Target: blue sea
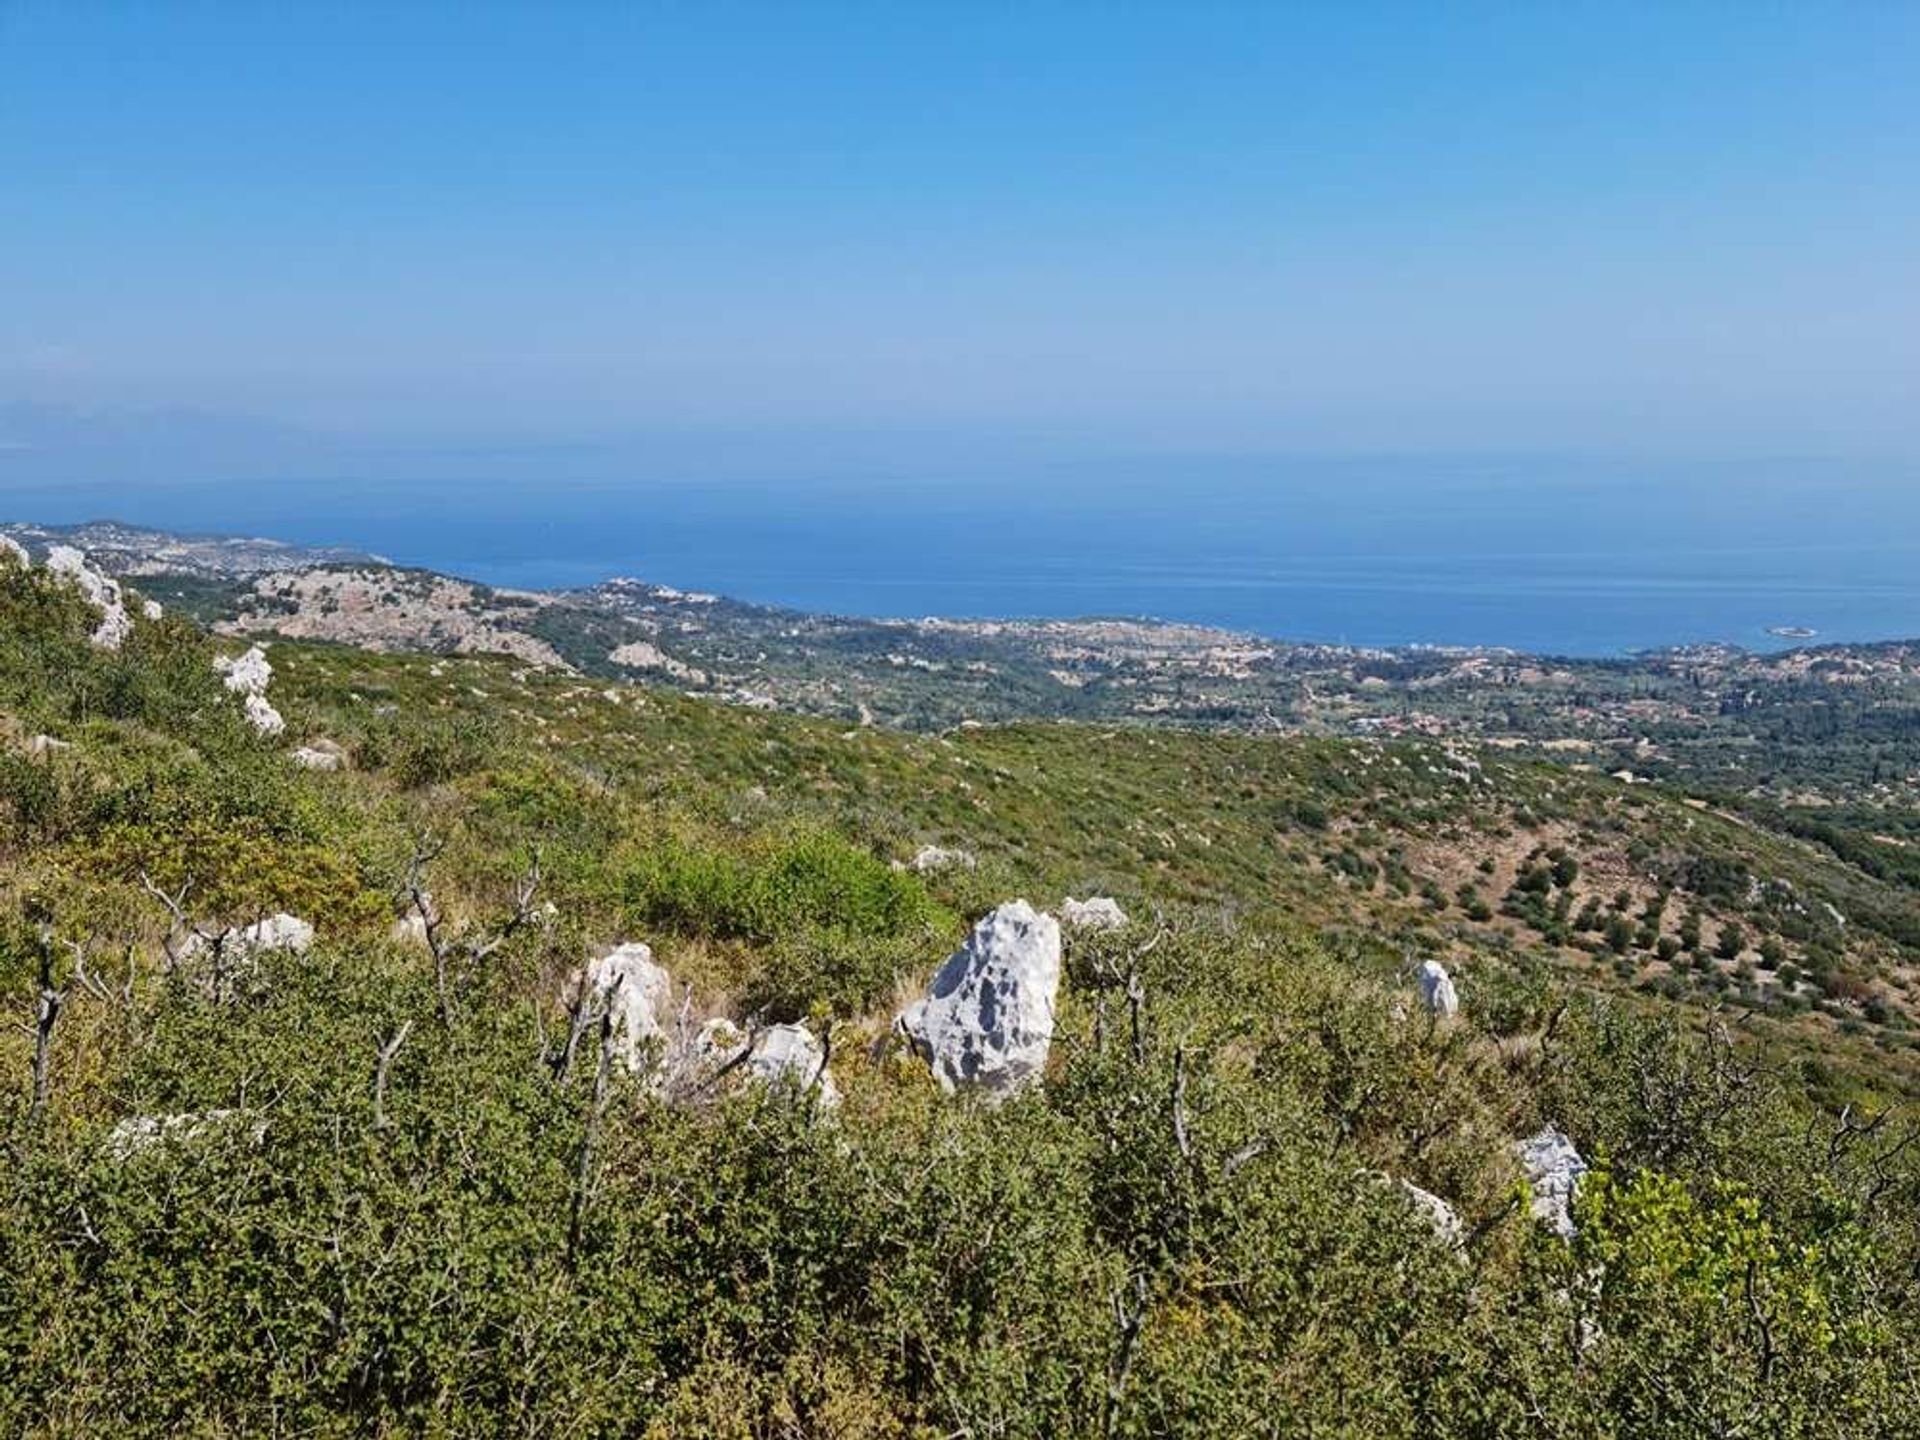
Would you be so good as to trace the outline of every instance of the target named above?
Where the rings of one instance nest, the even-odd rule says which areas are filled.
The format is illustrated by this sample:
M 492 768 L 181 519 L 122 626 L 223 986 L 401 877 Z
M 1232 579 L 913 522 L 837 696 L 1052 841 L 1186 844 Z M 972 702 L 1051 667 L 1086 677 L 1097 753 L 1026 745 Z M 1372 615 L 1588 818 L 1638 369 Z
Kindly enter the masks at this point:
M 185 531 L 256 534 L 365 548 L 396 560 L 510 586 L 575 586 L 621 575 L 809 610 L 871 616 L 1062 617 L 1130 615 L 1210 623 L 1295 641 L 1500 645 L 1553 654 L 1604 656 L 1682 643 L 1726 641 L 1761 650 L 1799 642 L 1769 634 L 1773 627 L 1808 627 L 1823 641 L 1920 637 L 1920 469 L 1796 464 L 1663 465 L 1395 459 L 1126 465 L 898 481 L 787 476 L 699 484 L 663 478 L 538 483 L 460 478 L 349 480 L 326 476 L 255 483 L 7 484 L 0 492 L 4 517 L 56 522 L 109 517 Z

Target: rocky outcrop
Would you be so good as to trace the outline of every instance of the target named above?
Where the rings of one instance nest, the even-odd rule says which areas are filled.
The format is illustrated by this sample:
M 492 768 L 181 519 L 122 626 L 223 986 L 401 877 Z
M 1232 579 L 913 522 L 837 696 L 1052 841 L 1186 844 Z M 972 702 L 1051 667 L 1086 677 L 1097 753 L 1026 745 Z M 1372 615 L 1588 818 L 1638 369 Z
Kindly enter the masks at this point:
M 1061 942 L 1058 921 L 1033 909 L 1024 899 L 1003 904 L 977 923 L 964 946 L 943 965 L 925 997 L 903 1010 L 895 1025 L 927 1062 L 944 1090 L 974 1089 L 999 1099 L 1041 1080 L 1049 1054 L 1061 967 Z
M 124 1162 L 166 1144 L 196 1143 L 225 1133 L 244 1134 L 252 1144 L 258 1145 L 265 1137 L 265 1121 L 257 1121 L 249 1126 L 243 1124 L 241 1112 L 229 1109 L 217 1109 L 208 1111 L 152 1116 L 135 1116 L 118 1122 L 108 1134 L 103 1144 L 105 1154 L 114 1161 Z
M 1464 1244 L 1465 1232 L 1456 1212 L 1446 1200 L 1402 1178 L 1392 1182 L 1410 1207 L 1429 1225 L 1437 1239 L 1450 1248 L 1457 1248 Z
M 667 1067 L 669 1039 L 664 1022 L 671 1005 L 671 982 L 668 973 L 654 961 L 650 946 L 631 941 L 590 962 L 580 977 L 584 990 L 582 1001 L 590 1018 L 611 1017 L 616 1056 L 631 1073 L 649 1075 L 658 1080 Z
M 1536 1220 L 1547 1225 L 1564 1239 L 1571 1240 L 1575 1233 L 1572 1209 L 1580 1180 L 1589 1167 L 1571 1140 L 1554 1126 L 1549 1125 L 1527 1139 L 1516 1143 L 1514 1149 L 1531 1191 L 1531 1213 Z
M 540 667 L 571 673 L 572 669 L 550 644 L 518 627 L 553 601 L 551 596 L 529 592 L 495 590 L 443 576 L 392 569 L 318 567 L 295 571 L 281 570 L 260 576 L 236 616 L 214 627 L 228 635 L 267 631 L 293 639 L 320 639 L 380 651 L 422 651 L 457 654 L 506 654 Z
M 977 864 L 976 857 L 964 849 L 951 849 L 933 845 L 924 845 L 917 851 L 908 867 L 916 873 L 925 874 L 948 869 L 975 869 Z
M 209 937 L 201 933 L 192 934 L 179 950 L 182 961 L 204 955 L 217 946 L 223 958 L 230 962 L 251 959 L 263 953 L 282 950 L 303 953 L 311 946 L 316 931 L 309 922 L 284 912 L 280 912 L 247 926 L 229 928 Z
M 1107 931 L 1123 928 L 1129 923 L 1127 914 L 1115 900 L 1105 897 L 1092 897 L 1083 901 L 1068 896 L 1062 904 L 1060 918 L 1067 925 L 1084 930 Z
M 272 675 L 272 667 L 260 646 L 254 645 L 239 657 L 216 657 L 213 662 L 216 670 L 223 674 L 226 688 L 244 697 L 244 712 L 250 724 L 260 735 L 279 735 L 285 728 L 284 719 L 264 696 Z
M 710 1078 L 738 1072 L 754 1083 L 771 1086 L 790 1085 L 797 1093 L 816 1092 L 819 1103 L 829 1109 L 840 1104 L 840 1095 L 827 1067 L 827 1055 L 822 1045 L 803 1024 L 780 1024 L 749 1035 L 725 1019 L 707 1021 L 696 1042 L 701 1076 Z
M 92 643 L 98 648 L 118 650 L 132 631 L 133 621 L 127 611 L 119 584 L 90 565 L 81 551 L 71 546 L 55 545 L 49 548 L 46 565 L 49 572 L 62 577 L 79 588 L 85 598 L 101 613 L 101 620 L 91 637 Z
M 1452 980 L 1445 968 L 1436 961 L 1429 960 L 1420 965 L 1417 975 L 1423 1003 L 1430 1014 L 1440 1018 L 1450 1018 L 1458 1014 L 1459 1006 L 1458 996 Z
M 0 558 L 8 559 L 24 568 L 32 566 L 31 556 L 27 549 L 11 536 L 0 532 Z
M 339 771 L 346 768 L 346 752 L 340 745 L 330 740 L 323 739 L 297 747 L 290 752 L 294 763 L 304 769 L 325 772 Z

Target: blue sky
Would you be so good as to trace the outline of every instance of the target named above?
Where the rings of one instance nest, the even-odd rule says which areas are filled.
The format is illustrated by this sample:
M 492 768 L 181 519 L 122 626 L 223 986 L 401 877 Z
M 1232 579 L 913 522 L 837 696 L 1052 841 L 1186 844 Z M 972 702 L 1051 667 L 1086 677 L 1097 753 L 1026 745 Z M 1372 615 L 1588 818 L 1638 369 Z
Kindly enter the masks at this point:
M 473 446 L 491 456 L 650 435 L 679 450 L 817 442 L 822 463 L 885 463 L 928 444 L 967 454 L 1513 451 L 1920 458 L 1920 5 L 959 5 L 74 5 L 0 0 L 0 430 L 15 450 L 94 434 L 104 456 L 262 455 L 292 444 Z

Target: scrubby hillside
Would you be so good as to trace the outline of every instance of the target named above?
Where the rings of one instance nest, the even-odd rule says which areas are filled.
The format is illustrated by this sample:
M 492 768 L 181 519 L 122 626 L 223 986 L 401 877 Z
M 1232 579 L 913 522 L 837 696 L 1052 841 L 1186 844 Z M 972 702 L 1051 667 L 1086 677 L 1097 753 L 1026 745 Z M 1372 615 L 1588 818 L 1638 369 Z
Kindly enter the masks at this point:
M 1898 1435 L 1920 1423 L 1920 1171 L 1898 1096 L 1912 1075 L 1908 892 L 1808 840 L 1650 788 L 1438 745 L 1216 736 L 1042 725 L 903 736 L 540 673 L 510 660 L 383 656 L 275 643 L 266 695 L 285 730 L 258 725 L 194 624 L 137 612 L 118 650 L 93 644 L 99 616 L 71 584 L 0 556 L 1 980 L 13 1025 L 0 1045 L 0 1425 L 13 1433 L 540 1433 L 692 1435 Z M 1069 894 L 1117 897 L 1130 924 L 1068 930 L 1044 1079 L 1003 1100 L 943 1092 L 891 1024 L 983 913 L 1016 896 L 1058 911 Z M 834 1082 L 666 1083 L 647 1050 L 706 1018 L 806 1025 Z M 671 982 L 671 1011 L 631 1069 L 591 968 L 619 942 L 645 942 Z M 1515 1146 L 1553 1126 L 1586 1158 L 1565 1239 Z M 1434 1014 L 1412 972 L 1425 959 L 1451 970 L 1461 1013 Z

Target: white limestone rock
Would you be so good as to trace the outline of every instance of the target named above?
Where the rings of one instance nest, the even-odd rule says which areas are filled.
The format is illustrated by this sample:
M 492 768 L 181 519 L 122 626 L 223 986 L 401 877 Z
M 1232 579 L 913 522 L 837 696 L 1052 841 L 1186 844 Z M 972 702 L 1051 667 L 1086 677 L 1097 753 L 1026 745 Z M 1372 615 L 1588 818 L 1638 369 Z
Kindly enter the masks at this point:
M 916 853 L 908 867 L 916 873 L 926 874 L 948 869 L 958 869 L 973 870 L 977 864 L 976 858 L 972 853 L 962 849 L 952 849 L 926 844 Z
M 1445 968 L 1436 961 L 1428 960 L 1419 967 L 1417 976 L 1423 1003 L 1430 1013 L 1441 1018 L 1451 1018 L 1458 1014 L 1459 1006 L 1458 996 L 1451 978 Z
M 346 754 L 338 744 L 330 740 L 319 740 L 311 744 L 297 747 L 290 754 L 295 764 L 305 769 L 323 772 L 332 772 L 344 769 L 346 765 Z
M 213 662 L 214 668 L 223 675 L 226 689 L 242 695 L 264 695 L 274 672 L 261 647 L 255 645 L 238 657 L 217 656 Z
M 223 930 L 216 938 L 222 955 L 228 962 L 249 960 L 263 953 L 284 950 L 303 954 L 311 945 L 316 931 L 309 922 L 284 912 L 280 912 L 247 926 Z M 180 955 L 183 961 L 197 957 L 214 948 L 214 943 L 196 932 L 181 946 Z
M 215 657 L 213 663 L 216 670 L 223 674 L 226 689 L 244 697 L 245 717 L 260 735 L 269 736 L 281 734 L 285 728 L 284 719 L 273 705 L 265 699 L 265 693 L 272 676 L 272 667 L 260 646 L 254 645 L 239 657 Z
M 1108 931 L 1124 928 L 1129 922 L 1128 916 L 1116 901 L 1107 897 L 1092 897 L 1083 901 L 1068 896 L 1061 907 L 1061 920 L 1068 925 L 1085 930 Z
M 43 733 L 32 736 L 27 742 L 28 754 L 41 757 L 73 749 L 72 743 Z
M 1532 1193 L 1531 1212 L 1536 1220 L 1548 1225 L 1562 1238 L 1570 1241 L 1575 1233 L 1572 1211 L 1580 1180 L 1589 1167 L 1571 1140 L 1554 1126 L 1549 1125 L 1528 1139 L 1516 1142 L 1514 1148 Z
M 258 733 L 264 736 L 273 736 L 281 734 L 285 728 L 284 718 L 263 695 L 248 694 L 244 702 L 244 713 L 248 721 Z
M 1464 1244 L 1465 1232 L 1457 1213 L 1446 1200 L 1403 1179 L 1395 1179 L 1394 1184 L 1415 1212 L 1428 1223 L 1437 1239 L 1450 1248 L 1459 1248 Z
M 118 1122 L 108 1134 L 103 1144 L 106 1155 L 115 1161 L 124 1162 L 165 1144 L 194 1143 L 237 1128 L 242 1113 L 228 1108 L 205 1111 L 153 1116 L 134 1116 Z M 257 1145 L 264 1139 L 265 1121 L 256 1121 L 244 1130 L 250 1142 Z
M 977 1089 L 997 1099 L 1014 1093 L 1042 1079 L 1050 1047 L 1061 967 L 1061 932 L 1055 918 L 1037 912 L 1023 899 L 1003 904 L 977 923 L 964 946 L 943 965 L 925 997 L 903 1010 L 895 1025 L 924 1057 L 944 1090 Z
M 57 545 L 48 549 L 47 571 L 63 577 L 78 587 L 87 600 L 101 613 L 101 621 L 90 638 L 97 648 L 118 650 L 132 632 L 132 620 L 126 609 L 119 583 L 89 565 L 83 552 L 71 546 Z
M 157 621 L 163 618 L 163 609 L 159 602 L 146 598 L 142 603 L 142 612 L 145 618 L 150 621 Z
M 612 1015 L 616 1055 L 631 1073 L 652 1075 L 657 1079 L 664 1071 L 669 1038 L 663 1022 L 671 1007 L 671 983 L 668 972 L 654 962 L 651 948 L 641 942 L 629 942 L 589 962 L 582 975 L 590 1015 Z
M 754 1034 L 749 1054 L 741 1055 L 749 1043 L 746 1034 L 726 1019 L 714 1019 L 704 1025 L 696 1042 L 700 1070 L 710 1076 L 726 1066 L 738 1062 L 736 1069 L 760 1085 L 791 1084 L 798 1092 L 816 1088 L 819 1104 L 831 1109 L 840 1103 L 840 1095 L 826 1066 L 826 1054 L 821 1044 L 803 1024 L 780 1024 Z
M 23 568 L 30 568 L 32 563 L 30 554 L 16 539 L 0 532 L 0 556 L 9 559 Z

